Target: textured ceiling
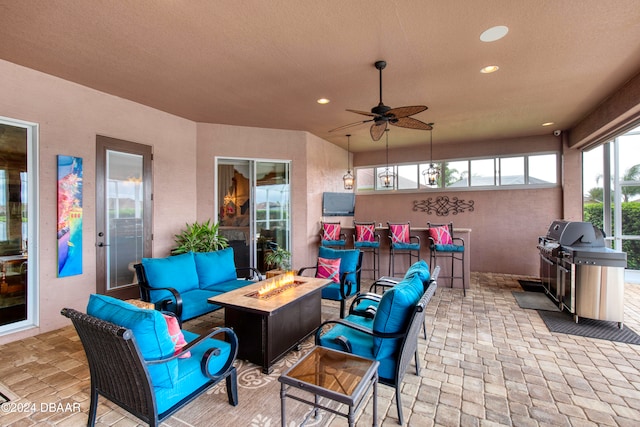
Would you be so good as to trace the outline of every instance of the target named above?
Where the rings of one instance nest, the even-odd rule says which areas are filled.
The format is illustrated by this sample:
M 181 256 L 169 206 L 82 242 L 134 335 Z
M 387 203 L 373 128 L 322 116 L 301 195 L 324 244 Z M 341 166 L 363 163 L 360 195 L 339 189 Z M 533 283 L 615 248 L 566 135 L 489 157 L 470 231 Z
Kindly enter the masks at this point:
M 379 102 L 378 72 L 372 64 L 381 58 L 389 63 L 383 73 L 383 103 L 392 107 L 425 104 L 429 109 L 413 117 L 434 124 L 434 144 L 551 133 L 555 129 L 568 129 L 604 100 L 606 96 L 640 71 L 640 6 L 637 0 L 534 0 L 459 0 L 447 1 L 425 0 L 326 0 L 320 1 L 268 0 L 221 1 L 209 0 L 148 0 L 122 1 L 68 0 L 0 0 L 0 58 L 199 122 L 307 131 L 346 148 L 346 133 L 352 133 L 351 148 L 355 151 L 379 149 L 384 142 L 372 143 L 366 124 L 330 134 L 327 130 L 366 118 L 344 110 L 348 108 L 368 111 Z M 389 138 L 395 146 L 427 143 L 429 132 L 392 127 Z M 480 33 L 496 24 L 509 26 L 507 37 L 489 44 L 479 40 Z M 480 74 L 479 69 L 493 63 L 501 68 L 494 74 Z M 327 106 L 315 103 L 321 96 L 332 100 Z M 540 125 L 549 121 L 557 123 L 550 129 Z

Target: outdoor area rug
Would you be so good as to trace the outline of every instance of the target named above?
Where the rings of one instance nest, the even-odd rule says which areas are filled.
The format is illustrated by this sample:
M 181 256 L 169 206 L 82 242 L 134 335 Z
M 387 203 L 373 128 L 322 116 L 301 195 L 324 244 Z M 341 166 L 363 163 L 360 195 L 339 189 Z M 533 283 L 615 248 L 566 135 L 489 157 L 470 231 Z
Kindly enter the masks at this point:
M 616 322 L 580 318 L 579 323 L 575 323 L 572 316 L 568 313 L 564 312 L 556 312 L 539 310 L 538 313 L 550 331 L 555 332 L 586 337 L 626 343 L 640 345 L 640 336 L 635 332 L 626 326 L 622 329 L 618 329 L 618 323 Z
M 10 390 L 4 383 L 0 382 L 0 404 L 5 403 L 10 401 L 14 401 L 19 400 L 19 397 Z
M 527 309 L 539 310 L 556 311 L 556 312 L 560 311 L 559 307 L 552 302 L 546 294 L 537 292 L 527 292 L 511 291 L 518 304 L 520 308 Z
M 544 287 L 543 287 L 541 282 L 540 281 L 536 281 L 520 279 L 518 281 L 523 290 L 529 292 L 544 292 Z

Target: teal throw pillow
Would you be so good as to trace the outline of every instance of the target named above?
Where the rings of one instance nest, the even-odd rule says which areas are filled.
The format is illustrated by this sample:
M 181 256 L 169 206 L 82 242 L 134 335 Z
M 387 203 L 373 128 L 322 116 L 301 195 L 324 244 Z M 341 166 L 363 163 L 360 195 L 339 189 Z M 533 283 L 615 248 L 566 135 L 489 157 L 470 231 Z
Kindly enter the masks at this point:
M 206 288 L 210 286 L 237 279 L 236 267 L 235 265 L 233 248 L 229 247 L 224 249 L 212 252 L 194 253 L 195 264 L 200 288 Z

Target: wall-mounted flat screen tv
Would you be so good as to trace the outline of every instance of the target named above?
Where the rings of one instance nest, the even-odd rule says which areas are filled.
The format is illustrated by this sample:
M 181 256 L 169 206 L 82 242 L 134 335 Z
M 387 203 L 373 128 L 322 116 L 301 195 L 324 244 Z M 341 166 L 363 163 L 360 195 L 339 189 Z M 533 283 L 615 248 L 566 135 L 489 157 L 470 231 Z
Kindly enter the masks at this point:
M 355 193 L 350 193 L 324 192 L 323 195 L 323 216 L 354 216 L 355 206 Z

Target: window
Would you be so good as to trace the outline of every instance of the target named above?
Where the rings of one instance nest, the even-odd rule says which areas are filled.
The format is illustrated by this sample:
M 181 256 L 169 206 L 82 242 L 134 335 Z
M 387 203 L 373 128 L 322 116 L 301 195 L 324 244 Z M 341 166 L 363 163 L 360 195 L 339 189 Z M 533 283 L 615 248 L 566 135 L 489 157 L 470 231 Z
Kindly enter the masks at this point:
M 444 175 L 445 183 L 445 187 L 468 187 L 469 183 L 468 180 L 469 172 L 469 168 L 468 161 L 454 161 L 452 162 L 445 162 Z
M 558 177 L 557 170 L 558 170 L 557 163 L 557 156 L 554 154 L 545 154 L 543 155 L 536 155 L 528 156 L 528 184 L 554 184 L 558 182 L 557 175 Z
M 544 154 L 516 155 L 433 162 L 433 165 L 439 168 L 440 174 L 437 184 L 432 186 L 428 185 L 425 181 L 423 173 L 430 167 L 431 163 L 413 163 L 389 165 L 389 174 L 395 174 L 390 185 L 385 186 L 380 175 L 385 172 L 387 166 L 377 166 L 359 167 L 355 169 L 357 192 L 386 191 L 428 191 L 441 188 L 456 189 L 482 189 L 504 187 L 512 187 L 526 188 L 530 186 L 543 187 L 556 187 L 559 181 L 558 153 L 542 153 Z
M 583 219 L 604 230 L 609 247 L 627 252 L 627 269 L 632 270 L 640 270 L 640 221 L 637 214 L 640 203 L 640 158 L 637 154 L 640 147 L 640 126 L 591 150 L 583 152 Z
M 412 164 L 410 165 L 399 165 L 397 168 L 398 174 L 397 187 L 399 190 L 408 189 L 417 189 L 419 186 L 418 164 Z
M 525 169 L 524 156 L 519 157 L 503 158 L 499 158 L 499 167 L 500 185 L 521 185 L 525 183 Z
M 481 159 L 477 160 L 471 160 L 470 165 L 470 186 L 491 186 L 495 185 L 495 159 Z

